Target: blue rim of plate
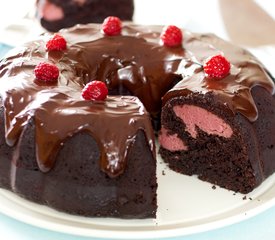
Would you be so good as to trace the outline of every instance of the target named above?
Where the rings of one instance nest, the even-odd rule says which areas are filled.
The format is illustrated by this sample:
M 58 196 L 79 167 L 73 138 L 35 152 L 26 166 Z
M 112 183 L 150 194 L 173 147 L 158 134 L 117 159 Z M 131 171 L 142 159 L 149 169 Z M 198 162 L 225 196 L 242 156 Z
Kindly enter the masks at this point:
M 3 43 L 0 43 L 0 59 L 10 50 L 14 47 L 11 46 Z

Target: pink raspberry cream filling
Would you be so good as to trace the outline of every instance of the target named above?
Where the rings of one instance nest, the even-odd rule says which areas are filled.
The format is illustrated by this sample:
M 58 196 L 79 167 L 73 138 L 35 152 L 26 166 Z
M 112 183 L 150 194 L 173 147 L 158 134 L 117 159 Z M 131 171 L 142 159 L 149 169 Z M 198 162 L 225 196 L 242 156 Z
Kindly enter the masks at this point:
M 222 119 L 216 115 L 200 107 L 186 104 L 181 106 L 178 105 L 173 107 L 173 109 L 177 117 L 178 117 L 185 123 L 186 127 L 185 131 L 188 131 L 193 138 L 196 138 L 197 136 L 196 126 L 203 131 L 210 135 L 217 135 L 225 138 L 229 138 L 232 136 L 233 132 L 231 127 Z
M 50 21 L 56 21 L 61 19 L 64 18 L 64 13 L 62 8 L 52 3 L 51 4 L 48 0 L 44 2 L 46 3 L 41 3 L 43 4 L 38 7 L 40 8 L 39 11 L 40 17 L 43 17 L 45 20 Z
M 189 132 L 192 138 L 197 138 L 197 133 L 196 126 L 200 129 L 210 135 L 217 135 L 225 138 L 229 138 L 232 136 L 233 132 L 232 128 L 222 119 L 216 115 L 200 107 L 186 104 L 181 106 L 174 106 L 173 110 L 178 118 L 179 117 L 185 125 L 186 127 L 185 131 Z M 162 126 L 159 136 L 159 142 L 162 147 L 172 152 L 177 151 L 184 151 L 188 150 L 188 146 L 183 140 L 179 138 L 177 134 L 168 134 L 168 130 Z
M 188 149 L 187 145 L 185 145 L 184 141 L 177 136 L 179 135 L 175 134 L 170 135 L 169 136 L 168 131 L 166 128 L 162 127 L 162 128 L 159 135 L 159 142 L 162 147 L 168 150 L 173 152 L 176 151 L 181 151 L 186 150 Z

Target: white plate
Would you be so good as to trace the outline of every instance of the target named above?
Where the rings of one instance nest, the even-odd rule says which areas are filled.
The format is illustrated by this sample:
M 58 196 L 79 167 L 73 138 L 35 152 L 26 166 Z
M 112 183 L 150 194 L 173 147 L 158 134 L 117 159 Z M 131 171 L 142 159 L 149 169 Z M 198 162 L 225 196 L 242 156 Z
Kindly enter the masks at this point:
M 6 190 L 0 190 L 0 211 L 9 216 L 26 223 L 43 228 L 55 231 L 81 236 L 127 239 L 159 238 L 168 237 L 181 236 L 200 232 L 222 227 L 234 223 L 244 220 L 261 212 L 274 205 L 275 205 L 275 173 L 270 177 L 259 187 L 249 194 L 245 195 L 235 193 L 218 187 L 214 190 L 211 184 L 201 181 L 194 177 L 185 176 L 174 172 L 168 169 L 159 157 L 157 166 L 159 187 L 158 190 L 158 203 L 159 207 L 156 219 L 139 220 L 127 220 L 104 218 L 88 218 L 70 215 L 58 212 L 50 208 L 29 202 Z

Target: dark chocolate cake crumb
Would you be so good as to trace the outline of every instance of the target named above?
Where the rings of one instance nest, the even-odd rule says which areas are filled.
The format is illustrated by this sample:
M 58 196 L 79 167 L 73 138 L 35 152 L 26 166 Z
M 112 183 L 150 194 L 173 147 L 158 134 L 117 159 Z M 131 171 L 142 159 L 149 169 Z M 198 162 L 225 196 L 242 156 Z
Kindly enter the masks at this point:
M 215 184 L 214 186 L 213 184 L 212 189 L 215 190 L 216 188 Z
M 245 196 L 244 195 L 243 200 L 246 200 L 248 198 Z

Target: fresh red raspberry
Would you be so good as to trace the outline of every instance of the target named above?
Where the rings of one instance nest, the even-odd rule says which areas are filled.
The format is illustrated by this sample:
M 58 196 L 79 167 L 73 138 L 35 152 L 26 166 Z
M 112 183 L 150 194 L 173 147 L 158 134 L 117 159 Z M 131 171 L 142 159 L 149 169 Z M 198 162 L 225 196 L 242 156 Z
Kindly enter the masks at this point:
M 35 67 L 34 72 L 37 80 L 47 82 L 56 82 L 59 76 L 59 70 L 56 66 L 45 62 L 41 62 Z
M 109 36 L 113 36 L 118 35 L 120 34 L 122 29 L 122 25 L 121 21 L 118 17 L 110 16 L 106 18 L 105 19 L 103 23 L 102 28 L 102 29 L 105 34 Z
M 219 79 L 221 79 L 228 75 L 230 71 L 230 63 L 224 56 L 220 55 L 216 55 L 216 56 L 211 57 L 207 60 L 203 66 L 204 70 L 208 77 Z
M 91 82 L 90 82 L 83 88 L 82 93 L 82 97 L 86 100 L 101 100 L 101 101 L 105 100 L 108 94 L 108 90 L 106 85 L 105 83 L 100 81 L 95 80 Z
M 47 41 L 46 46 L 47 50 L 50 51 L 56 50 L 57 51 L 61 51 L 66 50 L 67 46 L 67 43 L 64 37 L 60 35 L 56 34 L 54 36 Z
M 181 29 L 173 25 L 168 25 L 170 26 L 166 26 L 163 30 L 160 37 L 164 45 L 168 46 L 169 47 L 174 47 L 178 46 L 182 44 L 183 35 Z

